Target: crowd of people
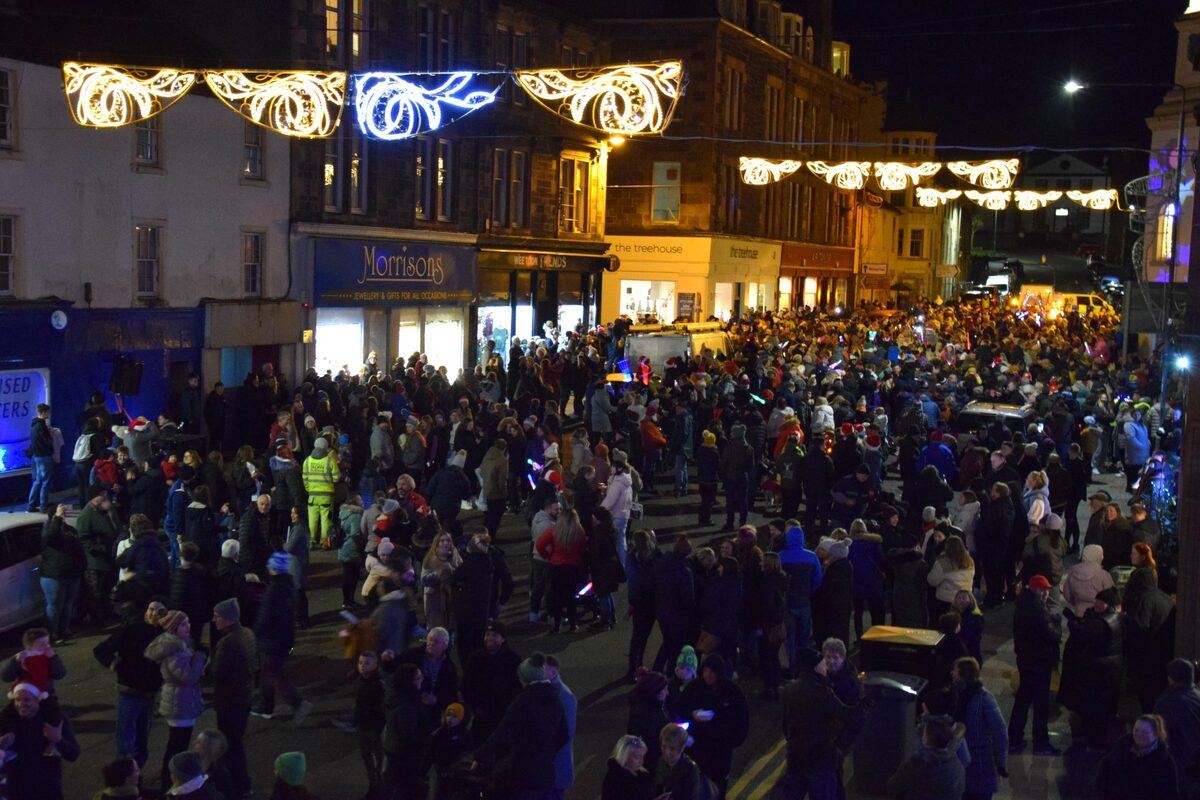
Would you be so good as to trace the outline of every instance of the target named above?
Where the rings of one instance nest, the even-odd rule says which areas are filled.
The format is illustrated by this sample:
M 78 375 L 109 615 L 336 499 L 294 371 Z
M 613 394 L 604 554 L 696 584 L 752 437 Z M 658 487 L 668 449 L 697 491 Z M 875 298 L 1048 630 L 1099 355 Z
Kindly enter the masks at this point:
M 573 786 L 577 702 L 554 655 L 519 656 L 507 643 L 514 616 L 514 557 L 498 547 L 501 526 L 520 528 L 530 585 L 516 624 L 560 636 L 587 632 L 628 639 L 629 725 L 609 757 L 602 798 L 720 798 L 728 791 L 733 754 L 749 735 L 748 686 L 782 708 L 787 750 L 784 797 L 835 798 L 842 792 L 842 760 L 871 713 L 850 656 L 870 623 L 941 631 L 922 701 L 920 746 L 888 782 L 895 798 L 988 798 L 1025 742 L 1030 706 L 1034 755 L 1057 756 L 1047 732 L 1052 673 L 1062 668 L 1058 702 L 1079 717 L 1073 744 L 1103 751 L 1104 796 L 1131 781 L 1161 797 L 1196 795 L 1200 702 L 1190 663 L 1173 659 L 1173 599 L 1159 587 L 1171 541 L 1151 488 L 1176 470 L 1183 422 L 1177 397 L 1156 398 L 1158 361 L 1120 356 L 1111 315 L 1046 317 L 976 300 L 916 308 L 746 313 L 727 324 L 731 352 L 686 354 L 624 370 L 630 321 L 513 344 L 503 355 L 485 340 L 480 365 L 453 378 L 417 353 L 384 369 L 373 357 L 336 375 L 310 371 L 294 389 L 268 364 L 229 396 L 219 384 L 203 399 L 195 378 L 155 421 L 110 410 L 99 393 L 81 415 L 83 433 L 72 449 L 80 513 L 49 501 L 49 479 L 35 483 L 28 505 L 47 514 L 40 576 L 47 626 L 25 632 L 23 651 L 5 668 L 12 704 L 0 716 L 9 797 L 62 797 L 62 765 L 80 750 L 53 687 L 66 673 L 56 649 L 83 625 L 105 634 L 94 655 L 116 674 L 116 760 L 105 769 L 100 797 L 172 796 L 236 800 L 253 795 L 244 741 L 249 716 L 301 725 L 314 708 L 288 678 L 296 630 L 311 625 L 306 589 L 313 551 L 329 551 L 341 568 L 341 645 L 356 678 L 354 702 L 334 724 L 355 734 L 370 798 L 458 797 L 481 786 L 493 797 L 560 798 Z M 1007 724 L 981 678 L 985 610 L 1012 603 L 1019 686 Z M 306 798 L 304 753 L 279 754 L 271 798 Z M 646 523 L 643 502 L 660 496 L 695 525 L 657 533 Z M 1124 738 L 1111 742 L 1126 679 L 1145 713 Z M 59 457 L 48 406 L 33 421 L 33 456 Z M 1092 483 L 1103 472 L 1123 472 L 1135 500 L 1127 510 Z M 158 716 L 167 722 L 163 762 L 143 774 Z M 207 436 L 208 450 L 163 448 L 179 428 Z M 1016 413 L 971 417 L 970 402 L 1007 403 Z M 196 732 L 197 721 L 211 704 L 217 727 Z M 1081 503 L 1092 508 L 1086 527 L 1077 522 Z M 646 658 L 656 624 L 662 644 Z

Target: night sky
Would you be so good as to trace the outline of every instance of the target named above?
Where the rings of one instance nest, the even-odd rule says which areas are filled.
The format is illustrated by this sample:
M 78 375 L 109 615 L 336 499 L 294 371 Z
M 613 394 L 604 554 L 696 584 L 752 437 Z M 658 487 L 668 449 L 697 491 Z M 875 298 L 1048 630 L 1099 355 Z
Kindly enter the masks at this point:
M 889 87 L 889 127 L 935 130 L 940 144 L 1009 147 L 1028 145 L 1099 148 L 1148 146 L 1149 135 L 1144 122 L 1172 84 L 1177 34 L 1173 22 L 1186 6 L 1185 0 L 1000 0 L 996 2 L 929 0 L 833 0 L 835 36 L 852 45 L 851 66 L 855 78 L 867 81 L 887 80 Z M 1095 88 L 1068 97 L 1060 87 L 1071 76 L 1084 83 L 1161 82 L 1164 86 L 1145 88 Z

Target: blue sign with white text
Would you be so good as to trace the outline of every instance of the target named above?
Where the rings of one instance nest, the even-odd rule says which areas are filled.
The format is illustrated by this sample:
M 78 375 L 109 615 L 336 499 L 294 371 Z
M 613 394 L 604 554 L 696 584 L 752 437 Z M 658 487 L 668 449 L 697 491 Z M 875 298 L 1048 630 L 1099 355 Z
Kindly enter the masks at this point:
M 313 281 L 314 301 L 317 306 L 407 305 L 471 302 L 475 293 L 476 252 L 473 247 L 427 243 L 414 243 L 379 240 L 316 239 L 313 245 Z
M 30 469 L 32 459 L 24 453 L 31 443 L 31 428 L 38 404 L 49 402 L 49 384 L 47 371 L 39 369 L 0 371 L 0 477 Z

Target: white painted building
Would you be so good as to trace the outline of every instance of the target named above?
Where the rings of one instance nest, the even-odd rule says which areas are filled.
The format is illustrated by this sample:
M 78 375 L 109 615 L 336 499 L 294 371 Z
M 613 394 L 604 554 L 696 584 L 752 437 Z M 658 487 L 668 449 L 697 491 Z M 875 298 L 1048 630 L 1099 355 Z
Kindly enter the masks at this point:
M 219 378 L 240 384 L 249 368 L 251 349 L 267 347 L 290 369 L 301 328 L 298 303 L 288 300 L 294 286 L 289 276 L 289 142 L 281 136 L 246 122 L 221 102 L 196 88 L 160 115 L 136 126 L 108 129 L 84 128 L 72 121 L 60 67 L 6 59 L 0 53 L 0 324 L 33 342 L 0 342 L 0 355 L 18 364 L 72 373 L 82 389 L 52 388 L 52 392 L 67 392 L 72 417 L 79 408 L 78 393 L 107 388 L 112 364 L 118 356 L 143 362 L 142 388 L 130 405 L 138 413 L 157 413 L 190 371 L 201 373 L 204 390 Z

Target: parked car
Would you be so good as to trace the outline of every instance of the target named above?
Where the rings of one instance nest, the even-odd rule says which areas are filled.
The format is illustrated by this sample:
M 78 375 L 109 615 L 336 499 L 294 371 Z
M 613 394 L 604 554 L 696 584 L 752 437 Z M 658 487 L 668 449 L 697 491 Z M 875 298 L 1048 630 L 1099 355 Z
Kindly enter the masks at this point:
M 0 515 L 0 633 L 40 620 L 44 611 L 44 601 L 38 578 L 41 558 L 41 533 L 47 517 L 43 514 L 21 512 Z
M 1030 423 L 1036 421 L 1036 414 L 1032 407 L 1014 404 L 979 401 L 969 401 L 956 415 L 953 427 L 957 433 L 973 433 L 987 428 L 999 419 L 1012 431 L 1025 431 Z

